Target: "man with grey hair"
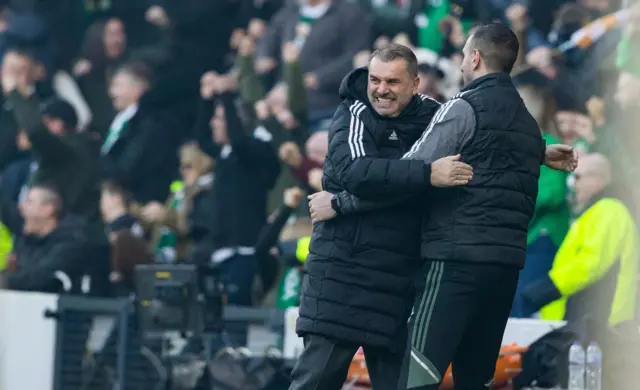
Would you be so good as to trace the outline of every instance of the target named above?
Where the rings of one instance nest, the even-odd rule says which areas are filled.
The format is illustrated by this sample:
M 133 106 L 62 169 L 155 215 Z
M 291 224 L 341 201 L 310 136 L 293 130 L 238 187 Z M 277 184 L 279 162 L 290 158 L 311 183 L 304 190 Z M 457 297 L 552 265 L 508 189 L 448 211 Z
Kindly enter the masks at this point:
M 30 188 L 25 200 L 17 207 L 13 202 L 0 198 L 0 220 L 13 234 L 17 236 L 11 256 L 16 266 L 13 272 L 4 272 L 0 277 L 4 288 L 15 290 L 57 293 L 70 290 L 73 286 L 73 282 L 82 273 L 86 244 L 82 221 L 71 217 L 62 219 L 64 211 L 62 199 L 58 191 L 50 187 L 35 185 Z
M 363 347 L 372 384 L 375 389 L 395 389 L 401 370 L 407 336 L 407 322 L 413 299 L 413 276 L 420 267 L 419 248 L 419 228 L 422 218 L 415 210 L 415 202 L 409 201 L 403 204 L 374 212 L 360 214 L 316 224 L 311 240 L 302 286 L 300 309 L 296 330 L 304 338 L 305 348 L 292 373 L 291 390 L 340 390 L 345 381 L 350 363 L 359 346 Z M 460 156 L 448 156 L 429 164 L 416 160 L 400 160 L 427 126 L 440 104 L 427 96 L 416 94 L 419 83 L 416 57 L 409 48 L 393 44 L 374 52 L 367 68 L 356 69 L 346 76 L 340 88 L 341 103 L 330 126 L 328 154 L 325 161 L 322 184 L 327 191 L 336 192 L 346 191 L 361 196 L 381 199 L 408 191 L 418 192 L 435 186 L 465 185 L 472 177 L 471 167 L 458 161 Z

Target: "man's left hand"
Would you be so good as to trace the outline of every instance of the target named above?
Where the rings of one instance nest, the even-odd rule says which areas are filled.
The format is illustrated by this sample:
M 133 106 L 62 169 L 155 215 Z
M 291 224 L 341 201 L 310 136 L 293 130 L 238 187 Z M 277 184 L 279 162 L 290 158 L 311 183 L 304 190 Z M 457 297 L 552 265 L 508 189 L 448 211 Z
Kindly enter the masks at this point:
M 551 145 L 547 145 L 545 152 L 545 165 L 553 169 L 569 172 L 573 172 L 578 166 L 578 156 L 574 148 L 568 145 L 560 144 L 555 144 Z
M 315 223 L 332 219 L 337 216 L 337 212 L 332 208 L 331 201 L 334 194 L 324 191 L 308 195 L 309 203 L 310 214 L 313 223 Z

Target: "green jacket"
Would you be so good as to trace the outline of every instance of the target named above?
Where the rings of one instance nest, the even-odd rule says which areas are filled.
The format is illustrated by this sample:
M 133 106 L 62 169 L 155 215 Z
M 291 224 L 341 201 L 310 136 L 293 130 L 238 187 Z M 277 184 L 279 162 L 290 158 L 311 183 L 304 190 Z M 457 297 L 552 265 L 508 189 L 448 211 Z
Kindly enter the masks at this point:
M 543 165 L 540 172 L 538 197 L 536 201 L 535 212 L 529 226 L 529 230 L 526 243 L 530 244 L 543 234 L 550 236 L 556 246 L 560 246 L 569 228 L 569 209 L 566 201 L 567 181 L 567 176 L 565 172 L 555 170 Z M 559 139 L 545 133 L 543 137 L 548 145 L 561 143 Z
M 424 11 L 417 19 L 418 29 L 418 44 L 420 48 L 425 48 L 440 54 L 443 43 L 444 36 L 439 27 L 440 21 L 450 15 L 450 9 L 451 5 L 449 0 L 427 0 Z M 468 33 L 474 22 L 473 20 L 463 19 L 461 22 L 464 33 Z

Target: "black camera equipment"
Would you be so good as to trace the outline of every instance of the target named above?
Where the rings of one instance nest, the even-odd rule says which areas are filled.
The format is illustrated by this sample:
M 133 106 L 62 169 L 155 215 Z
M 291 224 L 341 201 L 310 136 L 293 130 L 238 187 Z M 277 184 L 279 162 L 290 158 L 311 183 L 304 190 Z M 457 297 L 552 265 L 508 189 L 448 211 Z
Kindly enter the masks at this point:
M 208 266 L 197 266 L 193 264 L 154 264 L 137 266 L 135 270 L 136 300 L 136 311 L 139 329 L 143 341 L 160 340 L 170 345 L 164 345 L 160 358 L 164 367 L 163 379 L 165 388 L 170 389 L 173 369 L 172 358 L 167 351 L 170 347 L 171 342 L 179 334 L 182 338 L 195 345 L 201 344 L 205 353 L 204 361 L 209 362 L 212 358 L 212 340 L 221 336 L 224 330 L 223 310 L 226 299 L 224 288 L 219 269 Z
M 135 272 L 137 301 L 136 308 L 143 339 L 156 339 L 171 331 L 196 335 L 220 333 L 223 329 L 224 286 L 220 278 L 220 272 L 216 268 L 200 266 L 189 264 L 154 264 L 137 266 Z

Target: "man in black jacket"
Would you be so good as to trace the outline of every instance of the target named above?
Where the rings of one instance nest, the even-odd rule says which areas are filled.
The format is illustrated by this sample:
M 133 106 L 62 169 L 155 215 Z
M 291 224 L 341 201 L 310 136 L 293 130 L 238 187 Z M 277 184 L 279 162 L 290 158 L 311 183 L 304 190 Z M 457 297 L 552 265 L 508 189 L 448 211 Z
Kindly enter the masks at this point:
M 349 216 L 316 225 L 312 237 L 302 287 L 300 311 L 295 330 L 304 338 L 305 349 L 292 373 L 292 390 L 309 389 L 337 390 L 341 388 L 346 378 L 348 367 L 358 347 L 363 346 L 372 383 L 375 389 L 395 389 L 402 365 L 407 335 L 407 322 L 414 294 L 412 276 L 419 267 L 419 227 L 422 219 L 410 202 L 384 210 Z M 410 49 L 395 44 L 374 53 L 368 69 L 356 69 L 343 80 L 339 93 L 343 101 L 335 114 L 329 133 L 329 149 L 324 166 L 323 188 L 333 192 L 348 191 L 354 194 L 381 199 L 408 191 L 427 190 L 431 185 L 442 186 L 466 184 L 471 177 L 471 168 L 451 155 L 428 165 L 419 160 L 399 160 L 423 131 L 440 105 L 436 101 L 416 93 L 419 84 L 417 61 Z
M 537 195 L 540 166 L 543 162 L 555 169 L 573 170 L 577 164 L 572 148 L 562 145 L 553 145 L 546 148 L 537 124 L 527 110 L 509 76 L 518 53 L 518 41 L 512 31 L 499 23 L 482 26 L 469 38 L 464 48 L 463 75 L 466 85 L 456 97 L 442 106 L 421 138 L 406 155 L 405 159 L 429 162 L 448 154 L 461 154 L 463 160 L 474 167 L 474 178 L 464 187 L 432 190 L 423 208 L 421 257 L 426 261 L 423 293 L 416 302 L 407 389 L 437 389 L 451 361 L 456 388 L 468 390 L 487 389 L 492 380 L 505 326 L 509 315 L 520 269 L 524 264 L 528 226 L 533 213 Z M 374 209 L 372 203 L 343 193 L 333 203 L 344 215 L 337 219 L 351 218 L 350 212 Z M 315 220 L 327 220 L 325 199 L 323 211 L 312 205 Z
M 30 189 L 26 199 L 21 203 L 19 211 L 14 203 L 6 199 L 0 199 L 0 220 L 14 233 L 21 233 L 15 242 L 12 254 L 15 258 L 16 271 L 0 275 L 2 287 L 15 290 L 59 293 L 79 286 L 79 278 L 86 269 L 86 238 L 84 234 L 82 221 L 76 218 L 61 218 L 63 211 L 62 199 L 59 193 L 50 187 L 35 186 Z
M 110 92 L 114 106 L 118 112 L 111 125 L 100 150 L 102 179 L 116 182 L 131 193 L 135 202 L 145 204 L 152 201 L 165 202 L 169 195 L 170 184 L 178 173 L 178 162 L 177 153 L 180 140 L 176 116 L 171 111 L 171 94 L 162 89 L 163 85 L 155 83 L 151 69 L 147 64 L 140 62 L 133 62 L 120 67 L 111 81 Z
M 267 129 L 260 126 L 248 133 L 236 109 L 236 94 L 234 82 L 227 76 L 214 76 L 210 80 L 203 80 L 201 93 L 202 101 L 195 131 L 200 148 L 205 152 L 216 159 L 214 171 L 215 181 L 211 192 L 213 199 L 211 205 L 212 221 L 210 246 L 206 245 L 196 249 L 195 256 L 205 255 L 212 263 L 221 267 L 227 283 L 229 303 L 244 306 L 250 306 L 252 302 L 252 288 L 256 266 L 255 247 L 261 229 L 267 217 L 267 198 L 269 190 L 273 187 L 280 172 L 280 168 L 276 152 L 270 142 L 273 137 Z

